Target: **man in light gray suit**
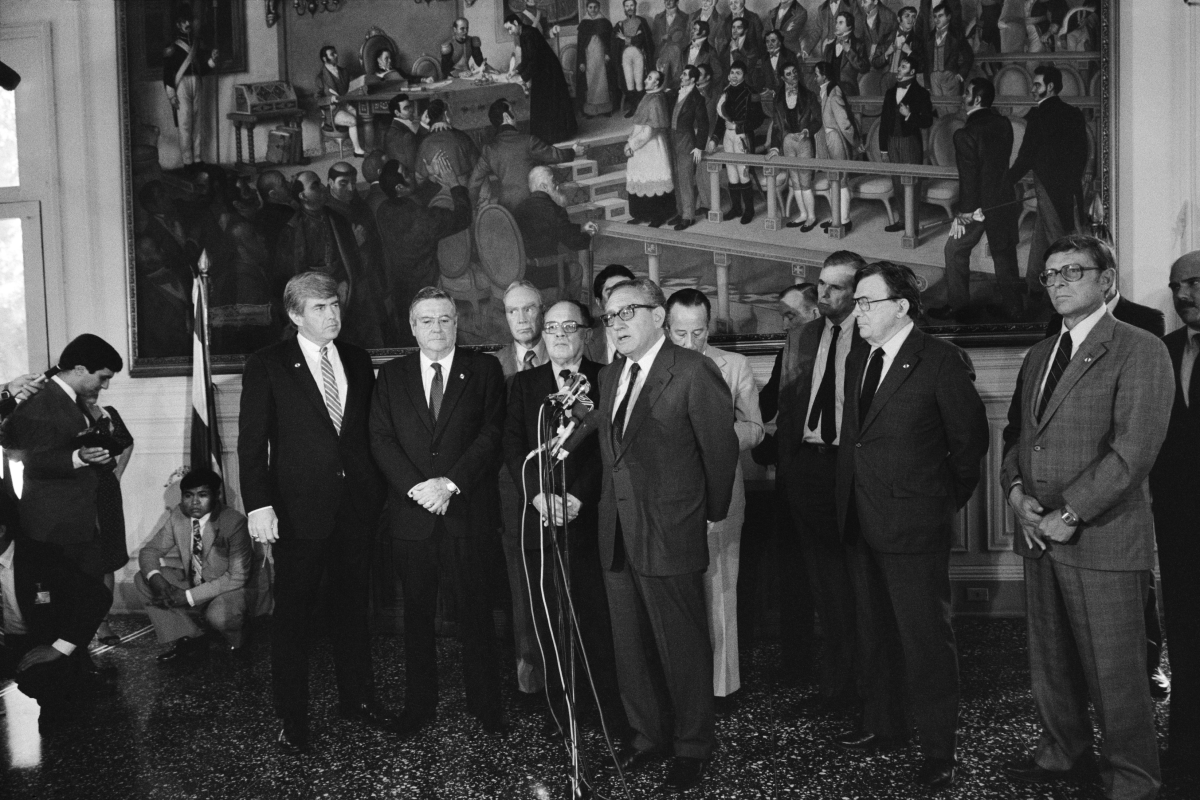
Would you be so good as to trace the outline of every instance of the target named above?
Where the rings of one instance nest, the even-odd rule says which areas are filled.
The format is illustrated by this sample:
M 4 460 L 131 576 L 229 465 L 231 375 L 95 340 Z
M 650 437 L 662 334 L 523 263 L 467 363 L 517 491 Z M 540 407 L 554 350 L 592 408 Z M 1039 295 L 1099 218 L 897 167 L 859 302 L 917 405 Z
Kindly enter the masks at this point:
M 1152 704 L 1147 683 L 1144 607 L 1154 560 L 1154 534 L 1148 475 L 1166 435 L 1175 388 L 1167 347 L 1151 334 L 1114 319 L 1105 307 L 1105 293 L 1116 279 L 1116 263 L 1110 248 L 1095 237 L 1074 235 L 1057 240 L 1048 250 L 1042 277 L 1056 311 L 1064 318 L 1065 332 L 1033 346 L 1024 360 L 1009 411 L 1001 483 L 1020 527 L 1013 549 L 1023 557 L 1032 690 L 1043 730 L 1034 754 L 1003 765 L 1010 778 L 1027 783 L 1049 782 L 1091 773 L 1092 725 L 1088 711 L 1089 696 L 1095 705 L 1103 735 L 1101 773 L 1105 797 L 1111 800 L 1154 799 L 1161 783 Z

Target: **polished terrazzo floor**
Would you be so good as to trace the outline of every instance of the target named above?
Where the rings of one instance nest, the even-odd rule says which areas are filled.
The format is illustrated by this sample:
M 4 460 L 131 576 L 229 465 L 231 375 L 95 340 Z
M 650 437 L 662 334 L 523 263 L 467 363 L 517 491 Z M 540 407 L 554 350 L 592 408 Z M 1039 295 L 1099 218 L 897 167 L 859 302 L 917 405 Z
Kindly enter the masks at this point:
M 178 667 L 163 668 L 154 661 L 159 648 L 152 636 L 140 636 L 97 656 L 98 663 L 116 666 L 120 673 L 118 695 L 97 701 L 75 730 L 43 739 L 37 734 L 36 705 L 12 689 L 0 690 L 0 798 L 204 798 L 566 798 L 567 761 L 564 748 L 539 738 L 540 715 L 509 698 L 513 732 L 504 740 L 491 737 L 465 712 L 456 641 L 439 641 L 443 696 L 436 727 L 401 746 L 383 735 L 331 717 L 334 696 L 329 642 L 318 641 L 314 667 L 314 755 L 298 758 L 277 753 L 273 744 L 277 729 L 269 705 L 268 632 L 260 630 L 243 658 L 212 655 Z M 778 675 L 778 645 L 763 641 L 743 656 L 743 689 L 735 708 L 718 718 L 718 749 L 711 774 L 689 798 L 907 798 L 925 795 L 908 782 L 917 762 L 915 749 L 865 758 L 843 754 L 827 742 L 847 725 L 841 716 L 796 710 L 813 687 L 789 685 Z M 965 620 L 958 623 L 963 680 L 960 780 L 945 798 L 1089 798 L 1088 787 L 1064 785 L 1043 790 L 1014 785 L 998 773 L 997 763 L 1026 747 L 1036 733 L 1027 675 L 1023 623 L 1017 620 Z M 373 648 L 380 698 L 396 708 L 402 700 L 401 640 L 379 635 Z M 630 780 L 628 796 L 610 780 L 596 783 L 599 797 L 648 797 L 665 773 L 665 766 Z M 1200 783 L 1165 786 L 1161 798 L 1200 798 Z M 585 730 L 585 753 L 598 762 L 604 751 L 598 734 Z M 117 633 L 130 634 L 146 623 L 142 617 L 121 618 Z M 1162 738 L 1168 703 L 1158 704 L 1158 724 Z M 511 667 L 505 680 L 516 682 Z

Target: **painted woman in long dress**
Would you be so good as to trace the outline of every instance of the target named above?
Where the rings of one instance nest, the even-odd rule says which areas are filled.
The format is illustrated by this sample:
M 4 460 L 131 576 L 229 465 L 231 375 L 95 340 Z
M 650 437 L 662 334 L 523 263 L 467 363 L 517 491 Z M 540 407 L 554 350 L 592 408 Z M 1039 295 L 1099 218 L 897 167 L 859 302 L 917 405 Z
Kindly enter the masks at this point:
M 585 118 L 603 115 L 610 116 L 614 109 L 616 98 L 617 74 L 611 55 L 612 51 L 613 26 L 609 20 L 600 14 L 600 0 L 587 0 L 586 15 L 580 22 L 577 31 L 578 51 L 580 55 L 576 85 L 576 97 Z

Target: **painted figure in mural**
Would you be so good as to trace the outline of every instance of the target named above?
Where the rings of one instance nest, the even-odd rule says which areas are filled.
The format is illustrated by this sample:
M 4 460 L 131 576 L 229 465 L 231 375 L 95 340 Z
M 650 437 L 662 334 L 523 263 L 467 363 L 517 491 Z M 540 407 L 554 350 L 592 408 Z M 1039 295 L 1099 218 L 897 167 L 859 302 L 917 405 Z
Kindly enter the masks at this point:
M 818 156 L 836 160 L 849 160 L 858 154 L 861 142 L 855 119 L 843 93 L 836 81 L 836 71 L 829 63 L 824 61 L 814 65 L 814 74 L 819 87 L 819 98 L 824 129 L 823 149 L 818 141 Z M 849 232 L 853 226 L 850 217 L 850 188 L 843 182 L 840 195 L 840 210 L 845 232 Z M 828 221 L 821 226 L 826 229 L 832 224 Z
M 433 83 L 434 77 L 422 77 L 410 74 L 401 68 L 396 62 L 396 56 L 390 48 L 385 47 L 377 52 L 374 70 L 367 77 L 367 83 L 380 83 L 390 81 L 404 81 L 411 84 L 422 83 Z
M 514 210 L 514 217 L 522 234 L 526 255 L 531 267 L 526 276 L 541 290 L 543 297 L 555 297 L 558 285 L 557 265 L 553 270 L 540 268 L 538 261 L 557 259 L 560 254 L 570 254 L 589 249 L 591 237 L 598 231 L 595 222 L 590 221 L 581 225 L 570 220 L 566 211 L 567 199 L 555 181 L 554 174 L 548 167 L 538 166 L 530 171 L 528 181 L 530 195 Z M 564 294 L 558 293 L 559 299 L 579 300 L 582 293 L 582 267 L 573 259 L 567 263 L 567 283 Z
M 904 6 L 898 13 L 898 25 L 894 38 L 887 46 L 876 50 L 872 66 L 885 71 L 880 86 L 885 92 L 897 82 L 901 58 L 906 55 L 912 57 L 914 63 L 919 71 L 927 68 L 925 56 L 925 41 L 916 28 L 918 16 L 917 10 L 912 6 Z
M 627 101 L 628 110 L 625 116 L 629 118 L 634 115 L 644 88 L 644 79 L 647 65 L 653 62 L 653 37 L 648 24 L 644 18 L 636 14 L 637 8 L 636 0 L 624 0 L 623 7 L 625 17 L 615 27 Z
M 479 150 L 474 141 L 468 134 L 452 126 L 447 104 L 439 98 L 430 101 L 422 117 L 423 127 L 428 131 L 420 140 L 417 151 L 415 174 L 419 183 L 430 180 L 428 165 L 439 153 L 444 153 L 461 185 L 466 186 L 479 157 Z
M 778 30 L 771 30 L 765 36 L 766 55 L 761 66 L 761 86 L 764 91 L 772 91 L 777 97 L 783 86 L 783 72 L 788 65 L 797 63 L 796 54 L 788 49 L 784 43 L 783 34 Z
M 783 87 L 775 97 L 769 137 L 768 155 L 783 155 L 787 157 L 814 158 L 816 137 L 821 134 L 821 110 L 817 99 L 800 80 L 799 66 L 788 61 L 783 68 Z M 786 217 L 794 200 L 797 206 L 797 215 L 786 223 L 786 227 L 793 228 L 798 227 L 805 232 L 812 230 L 817 223 L 813 185 L 813 170 L 791 169 L 787 174 L 788 198 L 783 210 Z
M 768 29 L 773 29 L 780 32 L 783 39 L 784 47 L 796 57 L 806 57 L 809 49 L 806 43 L 808 12 L 798 0 L 784 0 L 779 5 L 772 9 L 766 19 Z
M 577 128 L 574 107 L 559 58 L 543 36 L 516 14 L 508 14 L 504 24 L 505 30 L 517 39 L 514 51 L 515 71 L 524 85 L 530 100 L 530 133 L 551 144 L 568 140 L 575 135 Z
M 574 149 L 550 146 L 536 135 L 520 132 L 517 127 L 513 110 L 508 100 L 502 98 L 495 101 L 489 109 L 489 119 L 496 132 L 493 140 L 485 145 L 471 175 L 468 186 L 472 202 L 475 206 L 488 203 L 498 203 L 512 212 L 529 193 L 527 182 L 531 170 L 537 165 L 552 165 L 574 160 L 577 154 Z
M 617 99 L 617 70 L 612 58 L 613 46 L 613 27 L 610 21 L 600 13 L 600 0 L 587 0 L 586 15 L 580 22 L 577 29 L 578 73 L 576 77 L 576 101 L 581 106 L 583 117 L 588 118 L 601 115 L 611 116 Z
M 708 140 L 711 121 L 707 113 L 707 106 L 705 98 L 696 87 L 701 72 L 696 66 L 686 66 L 680 76 L 680 88 L 671 117 L 671 139 L 677 214 L 666 222 L 676 230 L 684 230 L 694 224 L 697 216 L 696 201 L 697 171 L 700 165 L 703 150 Z
M 355 155 L 361 157 L 366 155 L 360 143 L 357 121 L 357 116 L 353 107 L 340 99 L 349 91 L 350 77 L 347 70 L 338 66 L 338 52 L 335 46 L 326 45 L 321 48 L 320 55 L 322 66 L 316 76 L 316 83 L 321 101 L 327 102 L 333 106 L 333 126 L 347 129 L 354 148 Z
M 651 227 L 659 227 L 675 214 L 675 201 L 671 159 L 667 138 L 671 127 L 671 117 L 662 83 L 662 73 L 652 70 L 647 76 L 645 84 L 646 90 L 633 117 L 633 127 L 624 149 L 628 161 L 626 167 L 626 182 L 630 215 L 629 224 L 649 223 Z
M 456 75 L 464 76 L 480 74 L 486 69 L 487 63 L 481 51 L 481 41 L 479 37 L 469 36 L 469 21 L 463 17 L 457 17 L 454 23 L 452 36 L 440 45 L 442 75 L 447 78 Z
M 701 0 L 700 7 L 692 12 L 689 19 L 693 26 L 697 21 L 704 22 L 707 27 L 707 41 L 716 53 L 722 52 L 727 42 L 725 36 L 724 15 L 720 11 L 715 0 Z
M 690 27 L 687 15 L 678 9 L 678 0 L 664 0 L 664 10 L 656 15 L 651 23 L 651 27 L 656 57 L 656 68 L 664 73 L 664 84 L 669 87 L 678 86 L 680 70 L 684 64 L 684 56 L 689 38 Z
M 746 65 L 739 61 L 731 65 L 728 77 L 728 84 L 717 103 L 717 116 L 708 147 L 710 153 L 719 144 L 727 154 L 753 153 L 753 132 L 757 126 L 751 123 L 752 89 L 745 81 Z M 740 218 L 741 224 L 748 224 L 754 217 L 753 185 L 750 180 L 748 167 L 734 164 L 726 164 L 732 207 L 724 217 L 725 221 Z
M 185 167 L 203 159 L 207 136 L 200 118 L 202 100 L 201 79 L 215 68 L 220 53 L 215 49 L 206 49 L 194 34 L 194 23 L 190 4 L 182 3 L 176 8 L 174 22 L 175 38 L 163 53 L 163 83 L 179 132 L 180 157 Z

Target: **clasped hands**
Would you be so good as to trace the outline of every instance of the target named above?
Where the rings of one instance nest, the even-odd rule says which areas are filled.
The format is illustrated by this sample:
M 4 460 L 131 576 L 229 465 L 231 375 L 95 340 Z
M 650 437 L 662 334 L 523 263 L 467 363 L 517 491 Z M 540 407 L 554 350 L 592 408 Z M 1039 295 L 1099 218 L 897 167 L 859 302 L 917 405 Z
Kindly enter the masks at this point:
M 432 514 L 445 515 L 453 492 L 449 489 L 447 478 L 439 477 L 424 481 L 414 486 L 408 491 L 407 496 L 418 503 Z
M 1067 543 L 1075 534 L 1078 526 L 1068 526 L 1058 511 L 1047 511 L 1035 498 L 1025 493 L 1022 486 L 1016 485 L 1010 490 L 1008 501 L 1016 516 L 1020 528 L 1028 547 L 1032 548 L 1036 547 L 1043 551 L 1046 549 L 1046 539 L 1058 543 Z
M 557 495 L 548 495 L 540 493 L 532 499 L 532 503 L 541 516 L 543 524 L 550 523 L 556 526 L 562 526 L 564 522 L 564 510 L 562 497 Z M 566 496 L 565 522 L 574 521 L 578 516 L 581 509 L 581 502 L 569 492 Z
M 165 609 L 173 608 L 188 607 L 189 605 L 185 591 L 169 583 L 161 573 L 152 576 L 149 580 L 149 585 L 153 595 L 150 603 L 157 607 Z

